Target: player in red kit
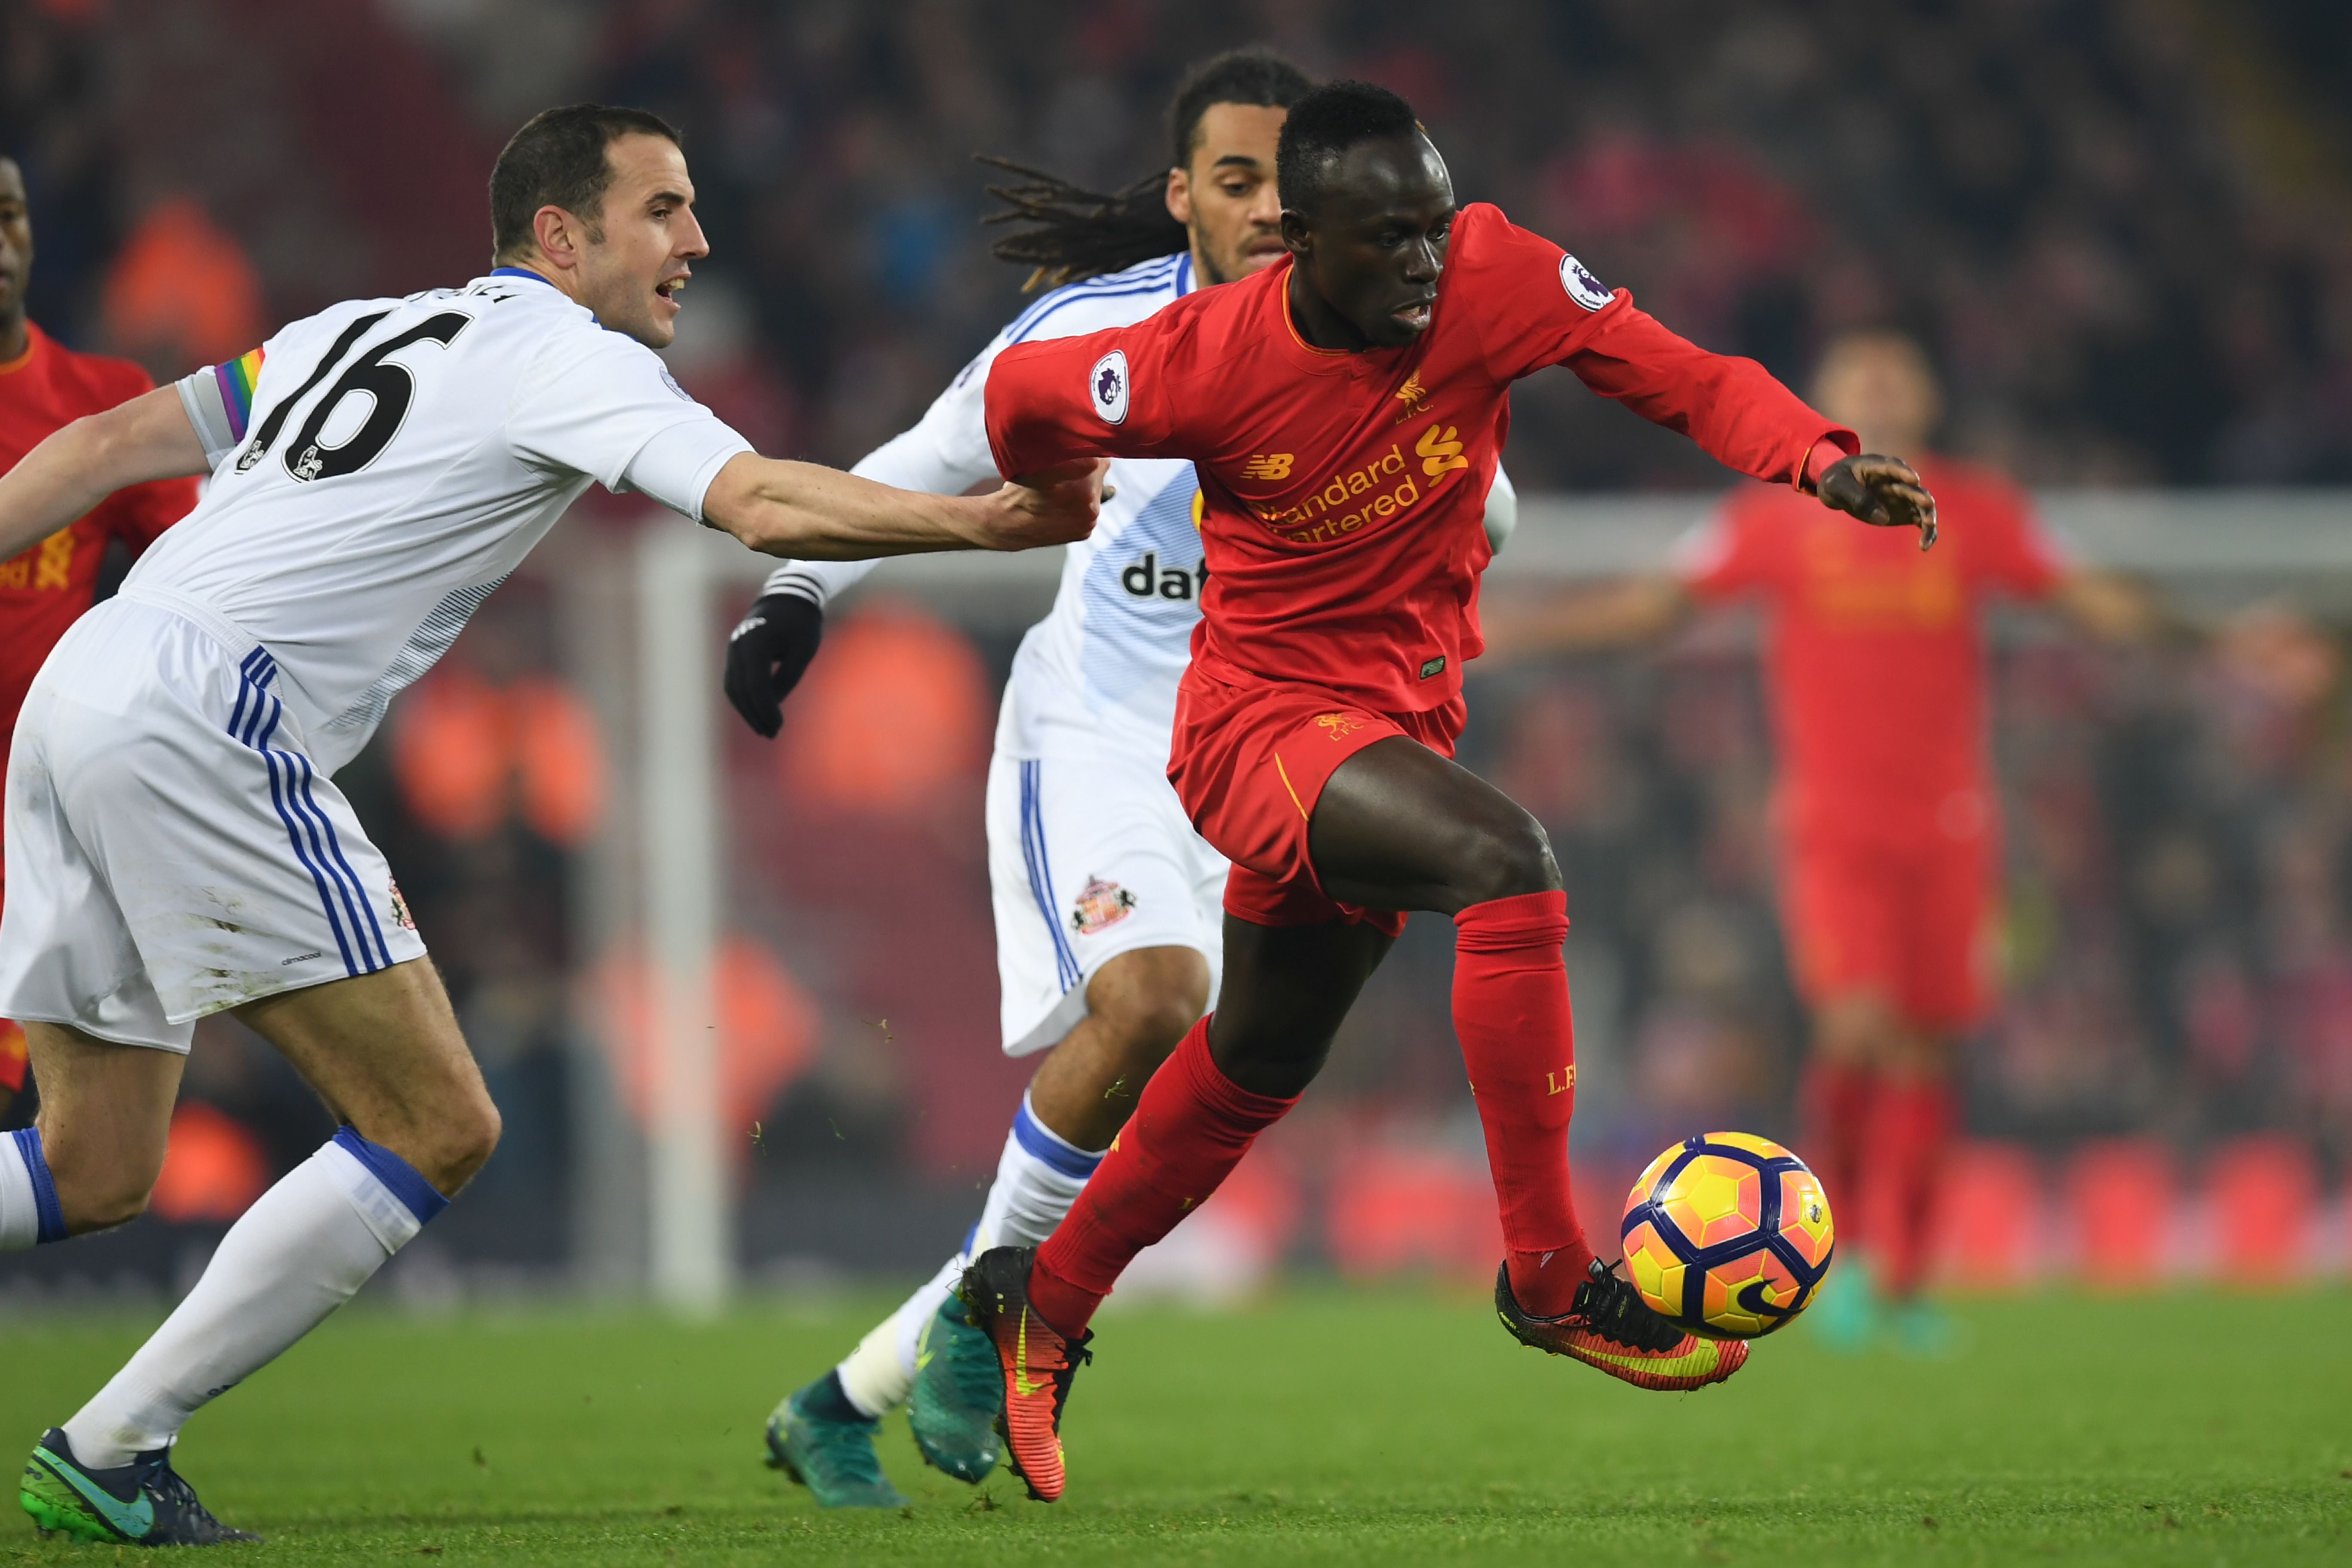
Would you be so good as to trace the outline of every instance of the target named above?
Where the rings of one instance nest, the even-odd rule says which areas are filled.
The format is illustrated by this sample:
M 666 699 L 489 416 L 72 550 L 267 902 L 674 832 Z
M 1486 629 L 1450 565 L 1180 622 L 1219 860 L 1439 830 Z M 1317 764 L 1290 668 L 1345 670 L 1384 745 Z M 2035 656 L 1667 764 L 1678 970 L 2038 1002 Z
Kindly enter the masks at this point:
M 1900 461 L 1858 456 L 1855 437 L 1807 407 L 1751 362 L 1714 356 L 1671 334 L 1552 245 L 1479 204 L 1457 209 L 1446 168 L 1402 100 L 1375 86 L 1339 82 L 1293 108 L 1276 154 L 1287 259 L 1240 282 L 1179 300 L 1136 326 L 1005 350 L 987 382 L 987 430 L 1000 468 L 1089 454 L 1191 458 L 1199 475 L 1207 583 L 1174 723 L 1169 775 L 1197 829 L 1231 859 L 1222 999 L 1149 1082 L 1130 1120 L 1063 1224 L 1040 1248 L 987 1251 L 965 1275 L 964 1299 L 996 1341 L 1006 1380 L 1007 1447 L 1034 1497 L 1055 1498 L 1064 1484 L 1058 1423 L 1091 1315 L 1127 1263 L 1208 1195 L 1318 1071 L 1339 1022 L 1414 909 L 1446 913 L 1458 928 L 1453 1015 L 1484 1128 L 1507 1247 L 1495 1300 L 1512 1334 L 1647 1388 L 1696 1388 L 1737 1370 L 1746 1347 L 1693 1339 L 1657 1318 L 1586 1243 L 1570 1200 L 1565 1148 L 1575 1068 L 1564 967 L 1565 894 L 1542 830 L 1522 808 L 1449 760 L 1464 720 L 1460 666 L 1481 651 L 1475 601 L 1488 552 L 1480 512 L 1506 432 L 1510 383 L 1555 363 L 1753 477 L 1813 491 L 1871 521 L 1933 528 L 1933 501 Z
M 54 644 L 76 618 L 91 606 L 109 540 L 120 538 L 135 554 L 194 505 L 197 487 L 191 479 L 139 485 L 117 493 L 92 512 L 0 565 L 0 764 L 4 778 L 11 735 L 30 684 Z M 32 231 L 23 176 L 15 161 L 0 157 L 0 473 L 9 468 L 48 435 L 82 416 L 108 409 L 153 388 L 147 373 L 128 361 L 74 353 L 57 343 L 26 318 L 26 291 L 33 253 Z M 0 1018 L 0 1113 L 22 1087 L 26 1061 L 26 1036 L 14 1021 Z M 0 898 L 5 898 L 5 846 L 0 846 Z
M 1903 1343 L 1928 1351 L 1948 1336 L 1939 1315 L 1919 1302 L 1940 1167 L 1954 1123 L 1951 1046 L 1986 1016 L 1998 868 L 1997 796 L 1988 751 L 1981 616 L 1995 598 L 2050 603 L 2105 640 L 2141 640 L 2166 618 L 2132 584 L 2070 564 L 2040 530 L 2022 492 L 1997 473 L 1953 459 L 1922 457 L 1917 468 L 1937 499 L 1945 542 L 1927 555 L 1891 537 L 1846 528 L 1781 490 L 1746 485 L 1682 549 L 1675 572 L 1497 616 L 1498 653 L 1596 647 L 1657 637 L 1699 604 L 1755 598 L 1770 616 L 1764 667 L 1780 777 L 1776 809 L 1785 930 L 1814 1036 L 1801 1089 L 1805 1144 L 1839 1217 L 1840 1244 L 1866 1267 L 1843 1268 L 1809 1315 L 1816 1330 L 1850 1347 L 1875 1335 L 1883 1296 Z M 1940 415 L 1935 382 L 1918 345 L 1896 332 L 1848 332 L 1824 352 L 1814 392 L 1822 407 L 1875 442 L 1920 451 Z

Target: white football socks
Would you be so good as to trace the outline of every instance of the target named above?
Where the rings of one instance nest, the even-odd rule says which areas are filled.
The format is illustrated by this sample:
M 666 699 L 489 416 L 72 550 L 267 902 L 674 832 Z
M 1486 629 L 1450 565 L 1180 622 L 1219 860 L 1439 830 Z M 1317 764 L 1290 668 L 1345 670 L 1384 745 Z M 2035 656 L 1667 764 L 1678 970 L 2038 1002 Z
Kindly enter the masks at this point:
M 1039 1122 L 1024 1092 L 980 1219 L 965 1246 L 887 1319 L 870 1331 L 836 1370 L 844 1393 L 859 1410 L 875 1418 L 904 1403 L 911 1391 L 921 1337 L 928 1321 L 945 1305 L 971 1258 L 995 1246 L 1036 1246 L 1053 1232 L 1104 1156 L 1079 1149 Z
M 88 1468 L 108 1468 L 170 1443 L 193 1412 L 274 1359 L 352 1295 L 447 1202 L 403 1159 L 347 1128 L 264 1194 L 229 1230 L 194 1289 L 117 1375 L 64 1426 L 76 1458 Z
M 0 1252 L 26 1249 L 37 1244 L 65 1239 L 65 1228 L 37 1130 L 28 1128 L 0 1135 Z

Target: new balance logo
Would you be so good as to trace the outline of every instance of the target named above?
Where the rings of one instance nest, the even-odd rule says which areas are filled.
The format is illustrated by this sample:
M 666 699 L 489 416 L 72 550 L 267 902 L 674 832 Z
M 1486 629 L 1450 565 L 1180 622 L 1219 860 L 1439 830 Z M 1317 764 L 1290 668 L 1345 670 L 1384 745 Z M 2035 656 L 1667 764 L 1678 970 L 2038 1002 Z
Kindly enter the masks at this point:
M 1457 437 L 1456 427 L 1432 425 L 1416 442 L 1416 453 L 1423 458 L 1423 466 L 1425 476 L 1433 479 L 1451 469 L 1466 468 L 1470 464 L 1463 453 L 1463 444 Z
M 1294 455 L 1289 453 L 1253 455 L 1243 467 L 1242 478 L 1262 480 L 1282 480 L 1289 478 L 1294 461 Z

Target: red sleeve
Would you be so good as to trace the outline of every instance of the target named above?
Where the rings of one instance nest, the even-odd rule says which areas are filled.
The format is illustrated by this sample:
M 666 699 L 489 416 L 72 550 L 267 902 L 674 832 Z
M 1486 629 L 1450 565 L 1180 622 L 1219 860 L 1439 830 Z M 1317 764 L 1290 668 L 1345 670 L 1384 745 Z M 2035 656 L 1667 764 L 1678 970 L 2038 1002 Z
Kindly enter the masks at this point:
M 105 525 L 127 545 L 134 558 L 193 509 L 199 497 L 198 482 L 194 477 L 153 481 L 132 486 L 115 493 L 103 507 Z
M 1636 308 L 1627 289 L 1608 290 L 1578 259 L 1552 243 L 1511 224 L 1496 210 L 1477 205 L 1465 210 L 1458 242 L 1463 274 L 1456 281 L 1478 305 L 1489 372 L 1505 383 L 1551 364 L 1566 364 L 1595 393 L 1622 403 L 1643 417 L 1687 436 L 1723 464 L 1751 478 L 1797 486 L 1814 444 L 1825 439 L 1850 455 L 1860 450 L 1855 435 L 1813 411 L 1754 361 L 1712 353 L 1679 337 Z
M 1712 600 L 1729 598 L 1769 584 L 1787 551 L 1769 548 L 1759 525 L 1760 510 L 1734 499 L 1677 543 L 1673 571 L 1685 590 L 1697 598 Z
M 2024 599 L 2046 599 L 2067 572 L 2065 554 L 2034 518 L 2032 503 L 2015 484 L 1988 477 L 1972 486 L 1960 519 L 1969 554 L 1969 573 L 1979 582 Z
M 990 448 L 1001 474 L 1010 477 L 1090 456 L 1154 457 L 1175 437 L 1175 404 L 1170 394 L 1171 380 L 1180 378 L 1163 314 L 1138 324 L 1064 339 L 1015 343 L 1000 352 L 990 368 L 985 388 L 985 422 Z
M 198 497 L 198 482 L 193 478 L 152 481 L 118 490 L 96 510 L 94 520 L 108 532 L 122 541 L 134 557 L 194 507 Z M 93 357 L 87 360 L 97 408 L 112 408 L 155 390 L 152 377 L 133 362 Z

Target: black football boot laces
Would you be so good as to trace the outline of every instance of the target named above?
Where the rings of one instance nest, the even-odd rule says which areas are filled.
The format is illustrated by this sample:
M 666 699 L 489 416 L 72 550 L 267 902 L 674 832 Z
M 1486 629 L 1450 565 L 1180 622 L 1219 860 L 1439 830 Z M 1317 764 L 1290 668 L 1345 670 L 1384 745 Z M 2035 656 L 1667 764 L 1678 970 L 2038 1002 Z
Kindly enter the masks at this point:
M 1656 1352 L 1669 1352 L 1683 1341 L 1685 1332 L 1654 1311 L 1641 1298 L 1635 1286 L 1597 1258 L 1590 1264 L 1587 1279 L 1580 1286 L 1569 1316 L 1581 1320 L 1595 1334 L 1629 1348 Z

